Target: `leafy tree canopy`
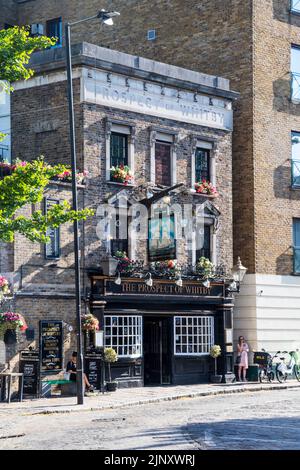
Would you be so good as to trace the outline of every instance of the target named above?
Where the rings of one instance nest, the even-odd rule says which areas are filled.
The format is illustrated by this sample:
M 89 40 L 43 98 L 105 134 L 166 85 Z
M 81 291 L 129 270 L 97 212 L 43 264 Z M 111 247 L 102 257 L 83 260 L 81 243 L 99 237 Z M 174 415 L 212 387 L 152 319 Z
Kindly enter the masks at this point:
M 13 242 L 15 232 L 22 234 L 32 242 L 48 243 L 49 239 L 46 235 L 47 228 L 51 227 L 55 228 L 67 222 L 78 220 L 84 220 L 93 214 L 93 210 L 87 209 L 75 212 L 67 201 L 63 201 L 59 204 L 56 204 L 49 208 L 46 215 L 40 210 L 35 210 L 29 218 L 24 215 L 18 215 L 17 212 L 28 204 L 39 204 L 43 199 L 45 190 L 49 183 L 49 181 L 65 171 L 66 167 L 62 165 L 51 166 L 45 163 L 43 159 L 39 159 L 31 162 L 18 162 L 12 168 L 11 175 L 3 177 L 0 181 L 0 241 L 7 242 Z
M 56 43 L 56 39 L 43 36 L 35 37 L 31 37 L 28 28 L 15 26 L 6 30 L 0 30 L 0 77 L 3 87 L 5 82 L 11 83 L 12 82 L 23 79 L 28 79 L 33 75 L 34 71 L 26 66 L 29 62 L 32 53 L 40 49 L 48 48 Z

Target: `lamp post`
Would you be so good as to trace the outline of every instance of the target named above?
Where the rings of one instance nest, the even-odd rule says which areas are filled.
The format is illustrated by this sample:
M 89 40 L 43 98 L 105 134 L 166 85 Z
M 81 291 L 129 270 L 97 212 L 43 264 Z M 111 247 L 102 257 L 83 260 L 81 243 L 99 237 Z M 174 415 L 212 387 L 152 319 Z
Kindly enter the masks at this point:
M 73 94 L 72 71 L 71 48 L 71 27 L 78 24 L 95 19 L 99 19 L 102 24 L 113 25 L 113 17 L 118 16 L 119 12 L 108 12 L 102 9 L 97 15 L 70 23 L 68 22 L 65 26 L 66 54 L 67 68 L 67 81 L 68 95 L 69 117 L 71 152 L 72 184 L 72 188 L 73 210 L 77 212 L 78 208 L 77 183 L 76 178 L 77 165 L 76 164 L 76 149 L 75 128 L 74 109 Z M 77 334 L 77 404 L 81 405 L 84 401 L 83 361 L 82 340 L 81 315 L 81 297 L 80 274 L 79 245 L 79 238 L 78 221 L 74 220 L 74 244 L 75 266 L 75 285 Z

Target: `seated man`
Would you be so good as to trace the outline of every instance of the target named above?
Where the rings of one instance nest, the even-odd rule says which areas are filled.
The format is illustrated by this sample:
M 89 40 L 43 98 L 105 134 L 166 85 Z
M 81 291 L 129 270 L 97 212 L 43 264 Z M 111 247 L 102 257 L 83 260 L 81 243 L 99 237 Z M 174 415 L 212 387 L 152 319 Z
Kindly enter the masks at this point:
M 77 352 L 73 352 L 72 355 L 71 359 L 68 363 L 66 368 L 66 372 L 71 374 L 70 375 L 70 381 L 76 382 L 77 368 Z M 94 387 L 90 384 L 87 377 L 85 373 L 83 374 L 84 382 L 84 383 L 86 391 L 92 392 L 94 391 Z

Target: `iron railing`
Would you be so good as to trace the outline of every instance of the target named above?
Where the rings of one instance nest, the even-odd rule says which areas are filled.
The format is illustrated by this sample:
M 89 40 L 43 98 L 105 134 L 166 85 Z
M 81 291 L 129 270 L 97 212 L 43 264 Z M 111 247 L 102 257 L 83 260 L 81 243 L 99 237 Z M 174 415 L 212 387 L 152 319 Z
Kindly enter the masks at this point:
M 293 270 L 294 274 L 300 274 L 300 247 L 293 247 Z
M 300 188 L 300 160 L 292 160 L 291 163 L 291 184 L 293 188 Z
M 300 73 L 291 72 L 291 99 L 294 100 L 300 101 Z

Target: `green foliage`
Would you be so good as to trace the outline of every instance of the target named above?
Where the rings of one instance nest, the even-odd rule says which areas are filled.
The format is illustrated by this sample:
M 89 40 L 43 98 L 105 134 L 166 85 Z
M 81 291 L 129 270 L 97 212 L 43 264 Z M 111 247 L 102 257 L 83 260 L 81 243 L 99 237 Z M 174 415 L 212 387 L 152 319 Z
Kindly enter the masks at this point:
M 116 362 L 118 360 L 118 356 L 116 352 L 113 348 L 105 348 L 104 353 L 104 358 L 105 362 L 110 363 Z
M 56 204 L 47 210 L 47 216 L 40 210 L 34 210 L 30 218 L 16 213 L 27 204 L 38 204 L 43 200 L 45 188 L 54 177 L 66 170 L 66 167 L 62 165 L 50 166 L 41 159 L 30 162 L 18 162 L 12 172 L 11 176 L 6 176 L 0 180 L 0 241 L 11 242 L 14 240 L 14 234 L 18 232 L 33 242 L 47 243 L 49 239 L 46 235 L 47 228 L 52 227 L 56 228 L 62 224 L 76 220 L 84 220 L 89 216 L 93 215 L 93 211 L 87 209 L 75 212 L 67 201 L 63 201 L 59 204 Z
M 218 345 L 213 345 L 210 350 L 210 356 L 215 359 L 221 355 L 221 347 Z
M 56 39 L 43 36 L 37 37 L 31 37 L 28 28 L 15 26 L 6 30 L 0 30 L 0 79 L 3 81 L 12 82 L 23 79 L 28 80 L 33 74 L 33 70 L 25 67 L 29 62 L 31 54 L 36 50 L 48 48 L 56 43 Z M 7 86 L 3 82 L 1 86 Z

